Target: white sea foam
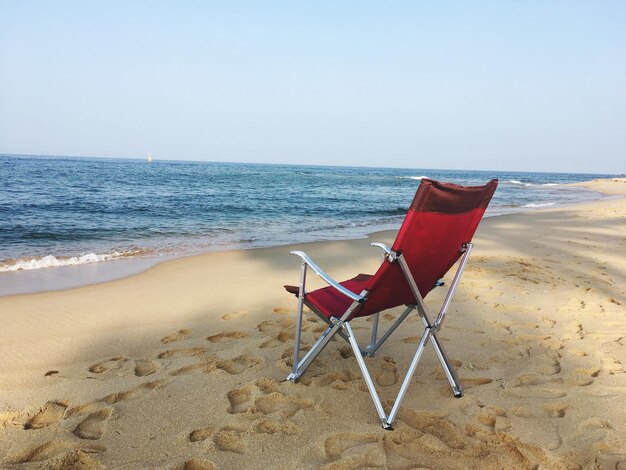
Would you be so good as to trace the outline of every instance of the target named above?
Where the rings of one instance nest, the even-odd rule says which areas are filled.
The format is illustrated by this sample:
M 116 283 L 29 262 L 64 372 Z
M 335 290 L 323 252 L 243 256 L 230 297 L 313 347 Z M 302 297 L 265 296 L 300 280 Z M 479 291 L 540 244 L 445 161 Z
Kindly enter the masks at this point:
M 69 257 L 57 257 L 53 255 L 49 255 L 37 258 L 9 260 L 0 263 L 0 272 L 8 272 L 24 270 L 30 270 L 53 267 L 80 265 L 107 261 L 132 256 L 139 253 L 127 252 L 111 252 L 113 253 L 102 254 L 90 253 L 79 256 Z
M 535 186 L 545 186 L 549 187 L 556 186 L 560 186 L 560 184 L 556 183 L 527 183 L 517 180 L 511 179 L 513 180 L 507 180 L 508 183 L 520 186 L 528 187 Z
M 530 183 L 525 183 L 518 180 L 508 180 L 507 182 L 512 184 L 519 185 L 527 187 L 534 186 L 534 184 Z
M 417 180 L 428 179 L 428 176 L 400 176 L 399 179 L 408 179 Z
M 551 206 L 555 204 L 555 202 L 551 202 L 547 203 L 533 203 L 527 204 L 521 207 L 528 208 L 535 208 L 546 207 Z

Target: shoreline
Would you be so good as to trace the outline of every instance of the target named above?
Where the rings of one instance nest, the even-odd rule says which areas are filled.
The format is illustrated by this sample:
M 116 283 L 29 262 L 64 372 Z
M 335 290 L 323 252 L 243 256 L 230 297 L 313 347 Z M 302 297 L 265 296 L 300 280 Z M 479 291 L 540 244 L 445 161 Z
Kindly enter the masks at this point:
M 244 247 L 239 246 L 198 251 L 184 252 L 168 255 L 162 255 L 142 256 L 77 265 L 43 268 L 0 273 L 0 297 L 19 295 L 27 295 L 46 292 L 61 291 L 120 280 L 143 273 L 159 264 L 178 259 L 185 258 L 219 252 L 229 252 L 243 250 L 252 250 L 292 246 L 304 243 L 319 243 L 337 240 L 347 241 L 365 239 L 369 239 L 377 234 L 386 232 L 395 233 L 396 229 L 365 231 L 359 236 L 355 234 L 342 238 L 290 243 L 277 245 Z M 620 178 L 601 179 L 569 184 L 573 186 L 584 187 L 603 196 L 591 201 L 558 204 L 546 207 L 521 207 L 515 212 L 504 212 L 485 216 L 486 219 L 523 213 L 532 213 L 548 210 L 556 210 L 569 207 L 575 207 L 624 196 L 602 182 L 619 180 Z
M 298 281 L 300 260 L 287 254 L 290 248 L 302 248 L 335 279 L 342 280 L 377 268 L 381 254 L 369 246 L 370 240 L 391 244 L 395 232 L 378 232 L 373 239 L 330 241 L 260 249 L 208 253 L 167 261 L 131 277 L 68 290 L 0 297 L 0 466 L 4 468 L 69 468 L 78 458 L 83 468 L 157 468 L 165 470 L 192 468 L 358 468 L 370 463 L 389 468 L 432 467 L 461 468 L 615 468 L 624 462 L 626 412 L 620 400 L 626 390 L 625 349 L 622 336 L 626 328 L 626 199 L 618 198 L 579 205 L 492 217 L 482 222 L 474 238 L 476 243 L 440 336 L 466 390 L 461 400 L 453 397 L 432 348 L 427 349 L 410 386 L 393 432 L 381 430 L 356 362 L 341 340 L 332 342 L 297 385 L 286 381 L 293 342 L 295 299 L 281 287 Z M 367 363 L 386 409 L 392 404 L 423 330 L 420 319 L 412 315 Z M 307 313 L 303 340 L 310 345 L 324 327 Z M 626 196 L 626 180 L 589 182 Z M 360 343 L 368 341 L 370 321 L 362 319 L 352 325 Z M 445 290 L 435 289 L 425 300 L 433 309 L 443 301 Z M 381 315 L 381 331 L 404 310 L 398 307 Z M 314 276 L 309 276 L 310 289 L 322 283 Z

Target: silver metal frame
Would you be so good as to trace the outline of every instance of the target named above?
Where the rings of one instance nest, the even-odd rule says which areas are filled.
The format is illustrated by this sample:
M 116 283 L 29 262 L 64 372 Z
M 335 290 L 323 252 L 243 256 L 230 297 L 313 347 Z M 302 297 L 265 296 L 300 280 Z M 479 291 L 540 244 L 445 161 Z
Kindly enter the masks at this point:
M 463 252 L 458 268 L 434 323 L 430 319 L 430 315 L 408 265 L 401 253 L 394 252 L 382 243 L 370 244 L 383 250 L 383 262 L 398 262 L 416 300 L 416 305 L 408 305 L 406 310 L 398 317 L 382 336 L 378 340 L 379 313 L 374 314 L 370 344 L 365 348 L 360 348 L 348 320 L 353 312 L 359 305 L 367 300 L 368 291 L 364 290 L 359 295 L 352 292 L 334 280 L 313 262 L 311 258 L 302 251 L 291 251 L 292 255 L 299 256 L 302 260 L 298 299 L 298 306 L 292 370 L 286 379 L 296 382 L 337 333 L 350 344 L 366 383 L 382 425 L 386 429 L 391 429 L 428 340 L 432 339 L 433 346 L 451 387 L 455 397 L 462 397 L 462 388 L 457 375 L 448 358 L 437 336 L 445 317 L 445 315 L 465 267 L 470 253 L 473 247 L 472 243 L 464 244 L 459 250 Z M 368 369 L 362 356 L 373 356 L 386 340 L 413 310 L 417 310 L 424 324 L 424 331 L 390 413 L 386 415 Z M 308 266 L 331 287 L 354 301 L 341 316 L 328 318 L 306 301 L 307 292 L 305 288 Z M 300 359 L 300 350 L 303 310 L 304 304 L 329 325 L 329 326 L 304 356 Z M 439 280 L 437 286 L 444 285 Z

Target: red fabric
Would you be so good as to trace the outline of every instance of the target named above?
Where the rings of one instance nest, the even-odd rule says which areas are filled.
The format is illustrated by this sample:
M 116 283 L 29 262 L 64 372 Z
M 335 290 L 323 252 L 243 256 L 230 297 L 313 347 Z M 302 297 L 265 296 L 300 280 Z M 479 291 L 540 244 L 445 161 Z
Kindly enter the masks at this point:
M 433 288 L 436 281 L 445 275 L 461 256 L 463 244 L 471 242 L 473 236 L 497 185 L 496 179 L 483 186 L 467 187 L 425 180 L 420 186 L 392 247 L 393 252 L 401 252 L 407 263 L 420 292 L 424 298 Z M 385 262 L 373 276 L 361 274 L 341 284 L 358 295 L 364 290 L 368 290 L 367 300 L 355 310 L 353 317 L 370 315 L 383 310 L 405 304 L 414 304 L 416 301 L 398 262 Z M 353 301 L 329 286 L 307 294 L 307 301 L 328 317 L 341 317 Z M 291 286 L 285 286 L 287 290 L 297 295 L 298 291 Z
M 486 209 L 497 186 L 497 180 L 491 180 L 487 185 L 470 187 L 449 183 L 440 182 L 424 178 L 421 182 L 420 186 L 411 204 L 410 210 L 417 211 L 434 212 L 454 214 L 462 213 L 470 211 L 476 208 Z
M 341 316 L 349 307 L 354 301 L 330 286 L 316 290 L 306 295 L 306 300 L 328 318 L 332 316 Z M 356 294 L 360 294 L 372 276 L 365 274 L 360 274 L 354 278 L 340 283 L 340 284 Z

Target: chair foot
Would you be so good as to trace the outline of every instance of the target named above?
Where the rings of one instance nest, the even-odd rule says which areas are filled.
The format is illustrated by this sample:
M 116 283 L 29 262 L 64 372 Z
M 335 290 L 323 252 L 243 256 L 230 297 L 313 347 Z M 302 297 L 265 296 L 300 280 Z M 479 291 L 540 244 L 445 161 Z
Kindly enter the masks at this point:
M 293 374 L 295 373 L 290 373 L 286 378 L 285 380 L 288 381 L 290 381 L 294 383 L 297 383 L 298 379 L 299 379 L 299 375 Z
M 459 387 L 452 387 L 453 393 L 455 398 L 460 398 L 463 396 L 463 392 L 461 388 Z
M 386 419 L 382 419 L 381 422 L 383 429 L 388 431 L 392 431 L 394 430 L 393 426 L 386 421 Z

